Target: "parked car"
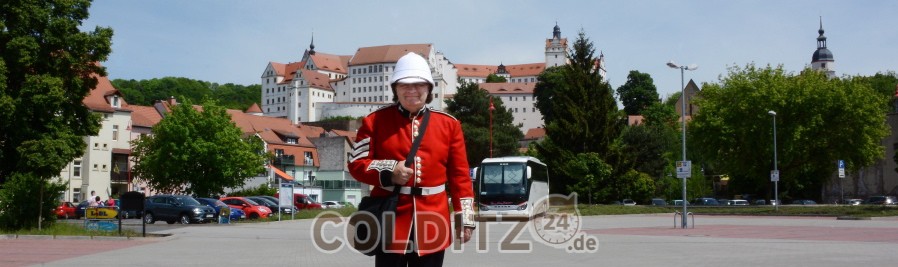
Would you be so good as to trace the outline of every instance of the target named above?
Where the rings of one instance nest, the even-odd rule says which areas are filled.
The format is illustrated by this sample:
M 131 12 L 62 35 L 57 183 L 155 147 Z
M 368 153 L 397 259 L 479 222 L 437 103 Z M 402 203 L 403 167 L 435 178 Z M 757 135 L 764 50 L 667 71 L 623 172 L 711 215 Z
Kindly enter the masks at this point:
M 312 199 L 306 195 L 298 193 L 294 193 L 293 202 L 294 200 L 294 206 L 298 209 L 320 209 L 322 208 L 321 204 Z M 279 193 L 276 193 L 274 197 L 279 197 Z
M 245 213 L 247 218 L 251 219 L 268 218 L 272 212 L 269 208 L 258 203 L 254 201 L 244 197 L 226 197 L 219 199 L 224 203 L 231 207 L 241 209 Z
M 281 214 L 292 214 L 294 210 L 292 207 L 283 207 L 279 206 L 278 201 L 272 201 L 266 198 L 259 196 L 252 196 L 248 197 L 245 197 L 269 208 L 273 212 L 279 210 Z
M 793 200 L 791 204 L 796 205 L 816 205 L 817 203 L 813 200 L 804 199 L 801 199 L 797 200 Z
M 625 206 L 635 206 L 637 204 L 634 200 L 630 199 L 623 199 L 621 203 Z
M 115 199 L 114 201 L 114 205 L 116 208 L 116 210 L 120 216 L 124 219 L 135 218 L 141 218 L 143 214 L 143 211 L 121 211 L 121 200 L 119 199 Z
M 266 199 L 274 203 L 280 203 L 280 201 L 278 198 L 271 196 L 257 196 Z M 295 206 L 290 206 L 294 211 L 298 211 L 299 209 Z
M 897 203 L 895 197 L 893 196 L 872 196 L 865 200 L 863 204 L 867 204 L 886 205 L 893 205 Z
M 211 198 L 196 198 L 197 201 L 205 205 L 213 208 L 215 212 L 214 218 L 215 217 L 216 221 L 220 215 L 222 208 L 226 208 L 230 210 L 230 214 L 229 219 L 232 220 L 246 219 L 245 213 L 240 209 L 231 207 L 219 200 Z
M 859 199 L 847 199 L 844 201 L 844 205 L 845 204 L 853 206 L 860 205 L 865 200 Z
M 671 205 L 678 206 L 682 206 L 683 204 L 683 200 L 679 200 L 679 199 L 677 200 L 673 200 L 671 201 Z M 687 201 L 685 204 L 688 206 L 689 205 L 691 205 L 691 203 Z
M 339 203 L 336 201 L 325 201 L 321 203 L 321 204 L 323 208 L 332 209 L 336 209 L 343 208 L 344 206 L 344 205 Z
M 729 200 L 727 205 L 742 206 L 748 206 L 749 204 L 750 203 L 746 200 L 740 199 L 736 199 L 734 200 Z
M 76 211 L 77 207 L 73 204 L 71 202 L 65 201 L 67 202 L 61 202 L 59 206 L 54 210 L 55 215 L 56 213 L 57 218 L 64 218 L 66 219 L 71 218 L 75 218 L 76 216 Z
M 663 206 L 667 205 L 666 201 L 664 199 L 658 198 L 653 198 L 651 201 L 651 205 L 656 206 Z
M 214 220 L 214 209 L 200 203 L 192 197 L 184 195 L 155 195 L 147 198 L 145 204 L 145 213 L 143 217 L 146 224 L 152 224 L 158 220 L 165 221 L 170 224 L 177 222 L 183 224 L 208 222 Z
M 355 207 L 355 205 L 353 203 L 344 201 L 339 201 L 337 202 L 345 207 Z
M 692 202 L 694 206 L 695 205 L 714 206 L 720 205 L 720 204 L 716 199 L 712 198 L 697 198 Z

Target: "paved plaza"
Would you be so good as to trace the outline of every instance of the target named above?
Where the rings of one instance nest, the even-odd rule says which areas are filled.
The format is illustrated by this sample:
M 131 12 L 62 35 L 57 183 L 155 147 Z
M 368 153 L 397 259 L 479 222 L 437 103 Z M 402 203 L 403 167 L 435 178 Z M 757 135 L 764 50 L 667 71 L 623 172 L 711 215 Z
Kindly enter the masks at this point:
M 568 249 L 551 247 L 536 240 L 529 226 L 513 241 L 504 237 L 514 224 L 491 224 L 482 235 L 461 247 L 461 251 L 447 251 L 445 266 L 754 266 L 895 266 L 898 260 L 898 218 L 874 218 L 870 220 L 840 220 L 828 217 L 695 216 L 695 229 L 674 229 L 673 214 L 589 216 L 580 220 L 582 232 L 599 240 L 598 250 L 593 253 L 571 253 Z M 41 239 L 37 237 L 22 237 L 14 239 L 0 239 L 0 266 L 289 266 L 373 266 L 373 259 L 346 248 L 331 252 L 322 252 L 313 245 L 312 219 L 283 222 L 193 225 L 158 229 L 155 233 L 168 233 L 168 237 L 131 240 L 117 240 Z M 345 230 L 333 225 L 325 226 L 322 236 L 329 242 L 340 239 Z M 505 253 L 499 251 L 501 246 L 526 247 L 530 249 Z

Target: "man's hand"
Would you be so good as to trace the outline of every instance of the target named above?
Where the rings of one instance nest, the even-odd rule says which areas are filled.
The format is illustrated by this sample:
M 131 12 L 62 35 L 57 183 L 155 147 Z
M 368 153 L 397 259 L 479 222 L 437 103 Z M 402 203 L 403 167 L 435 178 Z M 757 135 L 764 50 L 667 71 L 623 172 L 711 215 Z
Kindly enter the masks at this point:
M 392 182 L 396 185 L 402 185 L 406 184 L 414 173 L 414 171 L 410 168 L 405 167 L 405 161 L 397 163 L 392 172 L 392 176 L 391 178 Z
M 462 243 L 467 243 L 471 238 L 473 234 L 473 229 L 475 228 L 467 227 L 463 227 L 463 231 L 459 231 L 459 235 L 458 236 L 460 240 L 461 238 Z

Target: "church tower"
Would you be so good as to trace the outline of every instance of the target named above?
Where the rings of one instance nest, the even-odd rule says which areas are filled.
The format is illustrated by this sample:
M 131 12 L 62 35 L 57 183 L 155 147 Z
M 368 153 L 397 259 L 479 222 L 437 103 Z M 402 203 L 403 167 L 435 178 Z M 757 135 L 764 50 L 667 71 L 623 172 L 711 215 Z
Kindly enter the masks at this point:
M 545 58 L 546 68 L 564 65 L 568 63 L 567 46 L 567 39 L 561 37 L 560 27 L 556 24 L 553 29 L 553 37 L 546 40 L 546 45 Z
M 822 25 L 822 16 L 820 19 L 820 27 L 818 31 L 819 35 L 817 38 L 817 50 L 813 53 L 812 57 L 811 66 L 813 70 L 817 70 L 825 72 L 830 78 L 835 77 L 834 65 L 834 58 L 832 52 L 828 50 L 826 45 L 827 39 L 824 35 L 824 31 Z

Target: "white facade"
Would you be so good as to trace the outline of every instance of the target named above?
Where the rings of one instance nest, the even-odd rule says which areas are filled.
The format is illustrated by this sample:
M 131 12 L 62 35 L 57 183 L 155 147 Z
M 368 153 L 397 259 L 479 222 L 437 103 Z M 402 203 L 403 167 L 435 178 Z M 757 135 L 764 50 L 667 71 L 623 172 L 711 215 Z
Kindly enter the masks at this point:
M 262 97 L 261 109 L 266 116 L 287 118 L 295 123 L 317 121 L 331 117 L 344 116 L 362 117 L 369 113 L 358 114 L 363 110 L 375 110 L 386 104 L 393 103 L 393 95 L 389 82 L 398 58 L 391 58 L 385 55 L 373 55 L 376 59 L 372 60 L 370 52 L 358 52 L 345 67 L 347 74 L 324 70 L 314 64 L 314 51 L 306 51 L 302 61 L 288 64 L 269 63 L 261 77 Z M 443 54 L 434 50 L 432 45 L 426 44 L 417 45 L 394 45 L 379 47 L 373 47 L 372 51 L 395 49 L 402 50 L 411 47 L 417 48 L 426 47 L 422 52 L 431 67 L 435 84 L 433 100 L 429 106 L 440 110 L 444 108 L 444 95 L 457 93 L 457 74 L 454 66 Z
M 64 201 L 82 201 L 93 191 L 105 201 L 115 194 L 120 194 L 130 190 L 128 180 L 112 180 L 113 174 L 124 175 L 119 177 L 126 177 L 129 169 L 128 154 L 130 150 L 130 141 L 132 136 L 130 128 L 131 111 L 117 110 L 111 113 L 99 112 L 103 118 L 101 122 L 101 128 L 96 136 L 87 136 L 83 138 L 87 146 L 83 155 L 69 163 L 60 173 L 59 180 L 68 186 L 63 195 Z M 119 150 L 119 156 L 114 157 L 121 160 L 113 161 L 115 150 Z
M 505 107 L 513 115 L 513 125 L 522 125 L 518 128 L 525 133 L 530 129 L 543 127 L 542 115 L 535 105 L 536 100 L 533 96 L 533 92 L 535 85 L 534 83 L 482 83 L 478 86 L 487 91 L 491 97 L 500 99 Z
M 546 47 L 545 56 L 546 67 L 555 67 L 564 65 L 568 64 L 567 45 L 567 39 L 561 37 L 560 28 L 557 24 L 553 30 L 553 36 L 551 39 L 547 39 L 547 43 Z

